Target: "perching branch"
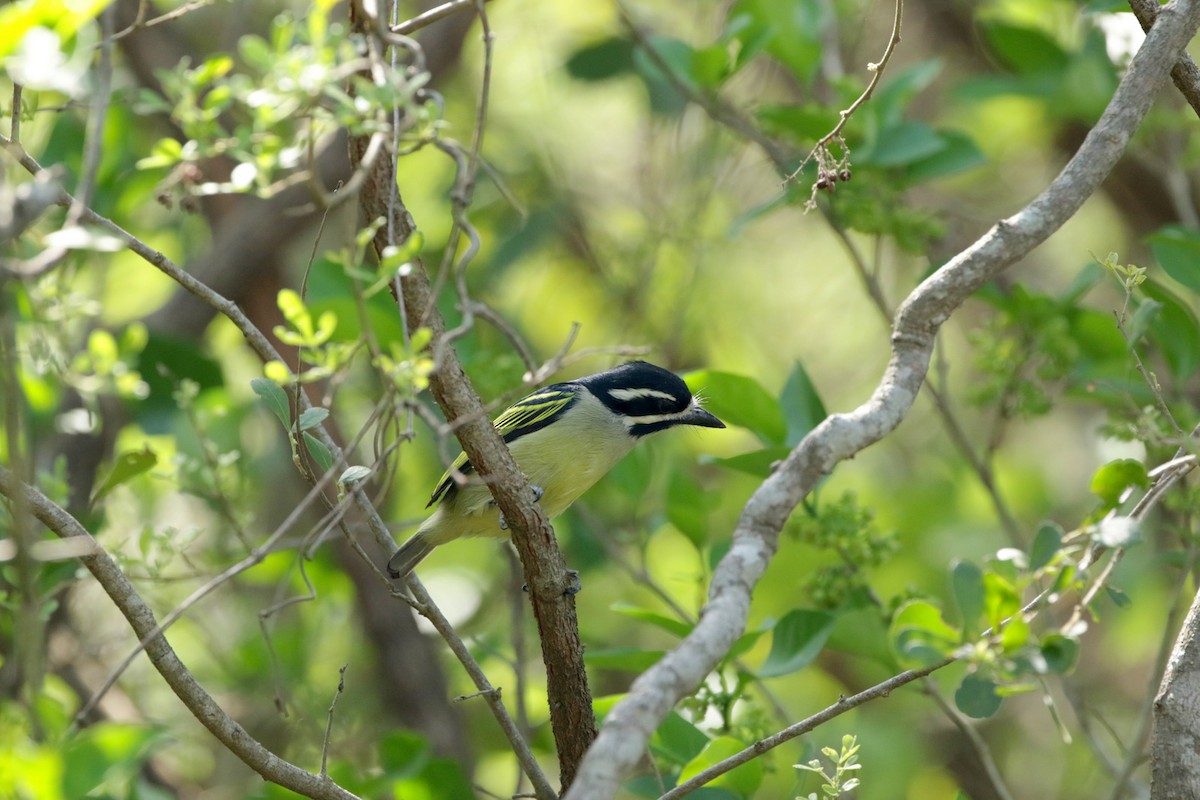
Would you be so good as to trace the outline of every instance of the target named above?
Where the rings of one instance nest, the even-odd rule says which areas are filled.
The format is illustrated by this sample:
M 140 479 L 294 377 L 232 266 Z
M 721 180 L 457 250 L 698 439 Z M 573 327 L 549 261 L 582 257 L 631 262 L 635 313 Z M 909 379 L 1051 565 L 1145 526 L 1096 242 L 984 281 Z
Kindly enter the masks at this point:
M 918 286 L 902 304 L 895 319 L 891 360 L 873 396 L 855 411 L 830 416 L 806 436 L 747 502 L 732 538 L 732 546 L 715 571 L 707 604 L 696 627 L 677 647 L 635 681 L 628 695 L 612 709 L 566 798 L 596 800 L 615 796 L 621 779 L 639 762 L 651 733 L 679 700 L 693 692 L 743 632 L 753 589 L 778 546 L 779 533 L 786 519 L 811 489 L 839 463 L 889 434 L 908 413 L 927 374 L 937 330 L 975 290 L 1036 247 L 1075 213 L 1114 166 L 1165 81 L 1165 77 L 1200 24 L 1200 0 L 1176 0 L 1163 9 L 1105 111 L 1070 162 L 1043 193 L 1017 214 L 1001 222 Z
M 565 788 L 572 782 L 576 766 L 595 736 L 595 724 L 573 597 L 565 592 L 570 584 L 566 565 L 549 524 L 537 503 L 530 487 L 485 412 L 484 407 L 451 347 L 440 346 L 447 334 L 445 323 L 437 312 L 433 291 L 424 264 L 414 259 L 414 269 L 399 280 L 404 319 L 410 330 L 422 323 L 433 331 L 436 368 L 430 380 L 430 391 L 447 419 L 455 424 L 455 433 L 478 475 L 486 482 L 507 522 L 521 559 L 540 635 L 547 675 L 550 715 L 560 762 L 560 781 Z M 394 162 L 380 158 L 359 194 L 363 219 L 387 219 L 372 242 L 377 254 L 406 241 L 417 228 L 397 190 Z M 351 20 L 359 32 L 370 36 L 376 27 L 358 2 L 351 5 Z M 366 139 L 352 137 L 350 147 L 352 162 L 361 162 Z

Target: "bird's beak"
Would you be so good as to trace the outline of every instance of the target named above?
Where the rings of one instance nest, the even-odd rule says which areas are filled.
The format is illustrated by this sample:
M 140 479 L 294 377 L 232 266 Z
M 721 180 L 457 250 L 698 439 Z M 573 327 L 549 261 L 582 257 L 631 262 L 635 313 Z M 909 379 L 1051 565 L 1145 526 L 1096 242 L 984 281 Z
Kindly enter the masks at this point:
M 693 406 L 684 413 L 681 417 L 677 418 L 676 423 L 681 424 L 713 428 L 725 428 L 726 426 L 721 420 L 709 412 L 698 406 Z

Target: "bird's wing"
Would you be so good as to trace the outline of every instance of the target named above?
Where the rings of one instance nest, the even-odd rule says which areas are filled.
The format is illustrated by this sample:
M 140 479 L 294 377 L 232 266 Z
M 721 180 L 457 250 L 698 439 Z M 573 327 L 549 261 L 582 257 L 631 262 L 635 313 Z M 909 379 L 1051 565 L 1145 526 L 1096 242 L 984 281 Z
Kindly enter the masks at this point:
M 576 402 L 583 387 L 575 383 L 559 383 L 538 390 L 517 401 L 507 409 L 494 421 L 494 425 L 506 443 L 510 444 L 520 438 L 543 428 L 557 419 Z M 454 474 L 467 474 L 473 471 L 473 467 L 465 453 L 460 453 L 439 481 L 426 507 L 431 506 L 455 486 Z

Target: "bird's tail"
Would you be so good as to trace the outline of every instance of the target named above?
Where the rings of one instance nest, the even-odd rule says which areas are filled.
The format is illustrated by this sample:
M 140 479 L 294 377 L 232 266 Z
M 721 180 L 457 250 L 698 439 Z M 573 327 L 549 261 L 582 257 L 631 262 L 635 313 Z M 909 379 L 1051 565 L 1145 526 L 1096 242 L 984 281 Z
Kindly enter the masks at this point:
M 390 577 L 403 580 L 433 549 L 435 545 L 425 536 L 418 532 L 400 547 L 387 563 L 387 569 Z

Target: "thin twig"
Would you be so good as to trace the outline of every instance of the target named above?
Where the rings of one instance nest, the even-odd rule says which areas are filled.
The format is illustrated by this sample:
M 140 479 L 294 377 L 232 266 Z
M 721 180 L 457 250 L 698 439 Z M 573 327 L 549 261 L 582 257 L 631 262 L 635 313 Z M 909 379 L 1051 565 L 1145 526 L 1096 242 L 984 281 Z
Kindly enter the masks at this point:
M 872 73 L 871 79 L 864 91 L 850 106 L 839 112 L 839 122 L 818 141 L 810 153 L 786 179 L 785 183 L 794 180 L 806 164 L 814 158 L 819 158 L 821 153 L 827 150 L 829 143 L 836 139 L 840 140 L 842 130 L 849 119 L 873 94 L 901 38 L 900 34 L 902 25 L 904 0 L 895 0 L 896 4 L 892 33 L 886 46 L 883 55 L 878 63 L 869 63 L 868 68 Z
M 323 777 L 327 776 L 327 769 L 329 746 L 332 733 L 335 709 L 338 701 L 345 689 L 345 673 L 349 664 L 343 664 L 339 670 L 339 678 L 337 687 L 328 709 L 327 716 L 327 724 L 322 745 L 321 766 L 319 774 Z
M 476 0 L 451 0 L 443 4 L 427 10 L 408 20 L 391 26 L 391 33 L 402 35 L 409 35 L 435 22 L 459 12 L 475 7 Z

